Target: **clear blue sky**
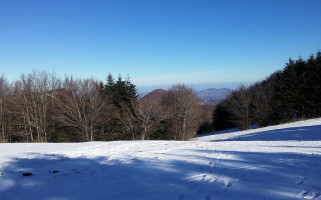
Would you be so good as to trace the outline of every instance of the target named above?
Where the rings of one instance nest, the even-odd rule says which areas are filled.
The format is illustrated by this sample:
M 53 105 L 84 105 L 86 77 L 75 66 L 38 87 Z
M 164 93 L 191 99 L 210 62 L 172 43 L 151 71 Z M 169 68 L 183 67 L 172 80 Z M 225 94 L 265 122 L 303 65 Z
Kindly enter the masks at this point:
M 110 71 L 115 76 L 129 74 L 132 78 L 133 82 L 139 86 L 160 85 L 167 85 L 175 83 L 197 84 L 214 83 L 223 85 L 234 82 L 250 82 L 260 80 L 277 70 L 282 68 L 290 56 L 295 59 L 301 56 L 305 58 L 321 49 L 321 0 L 234 0 L 207 0 L 103 0 L 99 1 L 91 0 L 84 1 L 80 0 L 0 0 L 0 70 L 10 80 L 18 78 L 20 74 L 30 72 L 35 68 L 42 70 L 54 71 L 61 76 L 65 74 L 81 77 L 93 77 L 103 81 Z

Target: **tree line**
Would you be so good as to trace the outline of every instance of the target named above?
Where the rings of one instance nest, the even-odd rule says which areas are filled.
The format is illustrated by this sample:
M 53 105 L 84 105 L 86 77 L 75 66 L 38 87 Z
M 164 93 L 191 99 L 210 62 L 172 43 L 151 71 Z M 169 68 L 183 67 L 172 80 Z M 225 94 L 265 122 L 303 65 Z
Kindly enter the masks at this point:
M 295 60 L 289 59 L 283 70 L 277 71 L 272 74 L 264 80 L 256 83 L 248 87 L 242 86 L 238 89 L 232 92 L 226 99 L 218 105 L 213 114 L 213 125 L 216 131 L 228 128 L 237 127 L 244 129 L 249 129 L 252 123 L 261 127 L 264 126 L 281 123 L 296 119 L 305 118 L 321 117 L 321 53 L 320 51 L 305 60 L 301 58 Z
M 106 79 L 106 83 L 92 79 L 79 79 L 71 77 L 59 78 L 53 73 L 35 70 L 27 74 L 22 74 L 18 80 L 9 83 L 3 75 L 0 79 L 0 142 L 70 142 L 124 140 L 167 139 L 186 140 L 194 136 L 201 121 L 196 95 L 192 89 L 182 84 L 173 85 L 162 99 L 160 104 L 148 99 L 139 99 L 136 87 L 128 77 L 124 80 L 120 75 L 116 81 L 110 73 Z
M 172 86 L 159 102 L 152 99 L 138 97 L 136 86 L 131 81 L 129 77 L 124 79 L 120 76 L 115 80 L 111 73 L 107 76 L 105 84 L 92 78 L 79 79 L 71 77 L 59 78 L 55 74 L 36 70 L 27 74 L 22 74 L 18 80 L 8 82 L 4 76 L 0 77 L 0 142 L 67 142 L 156 139 L 161 140 L 186 140 L 194 136 L 198 133 L 212 132 L 213 130 L 220 130 L 233 127 L 238 127 L 242 129 L 249 129 L 251 125 L 255 124 L 261 127 L 272 124 L 276 124 L 299 118 L 321 117 L 321 51 L 305 60 L 301 58 L 295 60 L 289 59 L 283 70 L 275 72 L 265 79 L 248 87 L 242 86 L 230 94 L 224 101 L 217 105 L 213 113 L 213 125 L 209 125 L 208 112 L 214 108 L 199 105 L 197 96 L 192 89 L 183 84 L 177 84 Z

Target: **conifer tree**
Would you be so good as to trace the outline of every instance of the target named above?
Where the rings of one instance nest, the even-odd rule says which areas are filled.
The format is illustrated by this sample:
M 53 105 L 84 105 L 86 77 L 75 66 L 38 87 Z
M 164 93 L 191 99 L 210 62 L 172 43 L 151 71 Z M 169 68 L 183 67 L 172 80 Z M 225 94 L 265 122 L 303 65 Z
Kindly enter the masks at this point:
M 107 78 L 107 82 L 104 88 L 104 90 L 111 98 L 116 107 L 120 108 L 123 104 L 129 105 L 132 100 L 137 101 L 138 97 L 136 86 L 131 81 L 129 75 L 124 81 L 121 76 L 120 74 L 116 82 L 115 83 L 114 79 L 110 73 Z
M 275 115 L 276 115 L 278 119 L 289 119 L 293 116 L 297 115 L 298 113 L 296 109 L 295 108 L 297 104 L 296 103 L 296 102 L 298 98 L 298 90 L 297 85 L 299 84 L 297 75 L 294 67 L 295 63 L 292 59 L 289 59 L 289 61 L 286 65 L 280 78 L 277 82 L 276 85 L 276 95 L 277 103 L 275 111 Z
M 107 82 L 105 86 L 104 85 L 104 90 L 111 99 L 116 108 L 113 115 L 115 116 L 110 126 L 113 132 L 121 133 L 121 139 L 137 139 L 136 132 L 136 125 L 138 120 L 134 110 L 134 105 L 138 98 L 136 86 L 130 80 L 129 75 L 124 81 L 120 74 L 116 82 L 110 73 L 107 78 Z

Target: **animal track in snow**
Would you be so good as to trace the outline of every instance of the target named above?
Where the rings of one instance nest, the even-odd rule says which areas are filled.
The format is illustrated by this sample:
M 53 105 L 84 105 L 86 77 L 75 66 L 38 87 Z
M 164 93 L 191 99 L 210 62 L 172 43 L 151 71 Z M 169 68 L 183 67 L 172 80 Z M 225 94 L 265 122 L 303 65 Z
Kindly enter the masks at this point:
M 196 180 L 205 181 L 209 183 L 213 183 L 217 181 L 219 179 L 215 176 L 210 174 L 197 174 L 195 175 L 190 177 L 191 180 Z

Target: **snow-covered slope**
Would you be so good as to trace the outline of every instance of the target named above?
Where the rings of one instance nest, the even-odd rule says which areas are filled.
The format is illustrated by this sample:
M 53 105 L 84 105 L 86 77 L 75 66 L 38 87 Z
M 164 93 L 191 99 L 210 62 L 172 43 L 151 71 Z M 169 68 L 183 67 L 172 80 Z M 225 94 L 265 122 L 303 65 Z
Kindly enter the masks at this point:
M 141 141 L 99 142 L 64 144 L 0 144 L 0 199 L 126 199 L 290 199 L 321 199 L 321 119 L 314 119 L 295 123 L 246 131 L 203 136 L 191 141 Z M 32 176 L 22 176 L 26 172 L 32 173 Z

